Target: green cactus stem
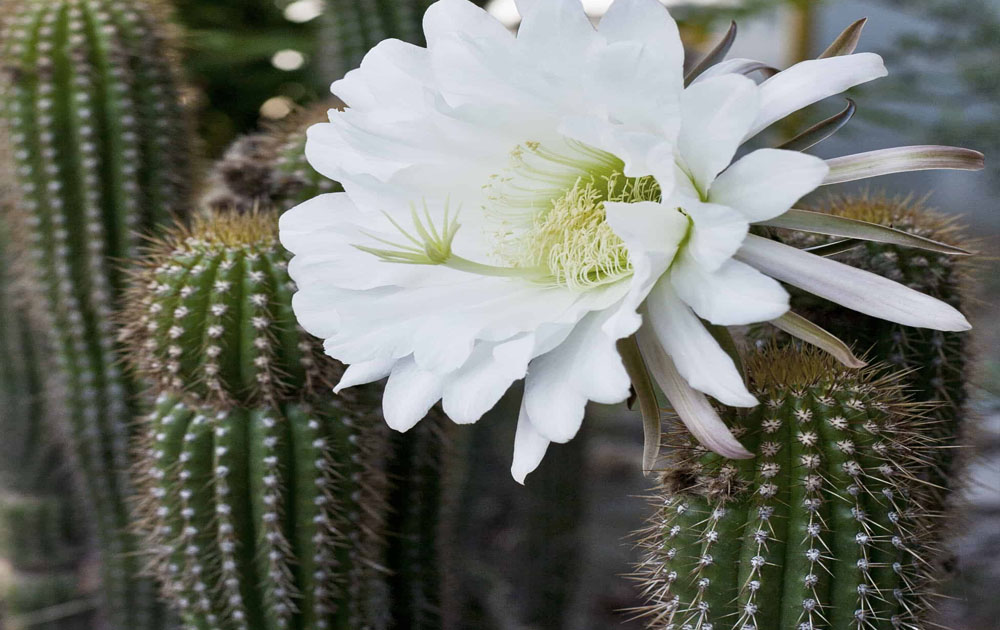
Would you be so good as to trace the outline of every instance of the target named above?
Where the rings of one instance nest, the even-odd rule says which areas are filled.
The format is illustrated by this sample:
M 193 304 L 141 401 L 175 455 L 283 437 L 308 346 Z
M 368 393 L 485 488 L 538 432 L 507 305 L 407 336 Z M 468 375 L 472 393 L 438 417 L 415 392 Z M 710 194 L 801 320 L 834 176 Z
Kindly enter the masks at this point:
M 390 437 L 390 449 L 386 464 L 390 493 L 386 499 L 390 510 L 387 521 L 388 541 L 386 564 L 391 571 L 388 581 L 393 618 L 413 630 L 440 630 L 443 620 L 441 607 L 443 582 L 447 569 L 445 563 L 458 561 L 447 557 L 445 525 L 450 522 L 443 518 L 442 505 L 447 502 L 445 496 L 449 489 L 445 479 L 450 445 L 447 435 L 450 420 L 433 410 L 431 415 L 405 434 L 393 433 Z
M 70 566 L 81 557 L 82 542 L 72 523 L 73 514 L 64 497 L 56 495 L 38 495 L 34 496 L 6 493 L 0 496 L 0 555 L 18 568 L 28 570 L 44 569 L 50 566 Z
M 318 195 L 342 190 L 339 184 L 322 176 L 307 162 L 305 154 L 306 132 L 311 125 L 328 120 L 328 109 L 343 106 L 339 101 L 331 101 L 299 111 L 288 119 L 261 133 L 248 135 L 237 140 L 214 166 L 209 178 L 210 185 L 205 196 L 206 205 L 220 211 L 248 212 L 260 207 L 271 207 L 283 211 Z
M 3 219 L 10 224 L 24 266 L 23 283 L 33 291 L 31 318 L 42 333 L 38 342 L 46 347 L 46 394 L 64 419 L 71 447 L 87 482 L 87 500 L 93 512 L 102 554 L 103 578 L 111 625 L 120 628 L 154 628 L 162 623 L 151 583 L 137 578 L 141 568 L 135 553 L 135 541 L 128 533 L 129 449 L 133 386 L 119 368 L 112 314 L 124 284 L 119 262 L 139 251 L 138 234 L 187 204 L 187 128 L 159 4 L 142 1 L 125 3 L 108 0 L 12 0 L 3 6 L 3 32 L 0 38 L 0 131 L 4 158 L 17 198 Z
M 0 229 L 0 392 L 0 518 L 0 574 L 9 569 L 6 579 L 0 579 L 0 600 L 5 602 L 6 614 L 0 612 L 3 622 L 17 628 L 28 617 L 61 609 L 67 613 L 57 615 L 62 626 L 37 622 L 33 627 L 94 628 L 96 599 L 91 586 L 79 582 L 71 588 L 62 587 L 85 570 L 90 549 L 89 530 L 79 522 L 78 471 L 57 424 L 44 403 L 40 353 L 34 341 L 36 335 L 24 306 L 21 291 L 15 285 L 10 266 L 18 264 L 7 256 L 10 250 L 7 235 Z
M 930 454 L 930 469 L 925 475 L 931 483 L 928 487 L 937 497 L 939 506 L 960 476 L 955 474 L 955 461 L 965 416 L 966 386 L 970 363 L 970 335 L 911 328 L 859 314 L 807 294 L 798 293 L 793 296 L 792 307 L 867 355 L 868 360 L 885 362 L 894 370 L 905 371 L 914 399 L 934 403 L 930 415 L 938 421 L 931 432 L 941 447 Z M 860 246 L 837 255 L 838 261 L 876 273 L 942 300 L 960 309 L 969 305 L 968 280 L 974 265 L 969 259 L 886 244 L 867 242 Z M 909 197 L 890 197 L 863 194 L 849 197 L 834 197 L 817 210 L 848 218 L 886 225 L 934 240 L 970 249 L 972 244 L 954 218 L 936 212 Z M 778 235 L 798 248 L 825 244 L 830 238 L 801 232 L 789 233 L 782 232 Z
M 751 389 L 763 403 L 750 411 L 724 411 L 730 426 L 755 457 L 740 461 L 723 459 L 699 446 L 681 429 L 667 439 L 676 450 L 653 502 L 655 511 L 642 542 L 647 554 L 638 571 L 649 605 L 648 627 L 660 630 L 690 628 L 721 630 L 919 629 L 928 606 L 923 592 L 925 541 L 935 516 L 920 505 L 914 471 L 919 470 L 930 445 L 920 407 L 904 400 L 899 378 L 881 376 L 878 370 L 847 371 L 819 351 L 769 348 L 749 358 L 746 365 Z
M 149 419 L 147 435 L 143 444 L 142 497 L 143 528 L 167 597 L 175 603 L 190 628 L 277 630 L 286 628 L 349 629 L 384 626 L 371 622 L 385 609 L 383 577 L 379 569 L 384 542 L 384 510 L 385 478 L 377 466 L 385 451 L 385 433 L 379 425 L 365 429 L 365 421 L 336 406 L 289 404 L 274 407 L 219 409 L 188 405 L 175 396 L 162 395 Z
M 154 245 L 143 268 L 134 274 L 124 318 L 129 360 L 159 394 L 156 412 L 143 420 L 146 436 L 138 450 L 141 504 L 139 528 L 165 591 L 190 628 L 254 629 L 440 628 L 440 537 L 444 420 L 427 420 L 407 435 L 391 437 L 377 409 L 381 397 L 375 387 L 352 388 L 329 403 L 308 403 L 332 398 L 329 391 L 342 368 L 323 354 L 320 342 L 297 327 L 291 308 L 292 284 L 287 273 L 288 254 L 277 243 L 277 213 L 257 205 L 252 210 L 209 211 Z
M 250 406 L 268 404 L 332 387 L 333 363 L 324 359 L 320 342 L 299 329 L 290 305 L 294 286 L 287 273 L 289 254 L 280 246 L 277 236 L 277 213 L 263 210 L 244 213 L 231 212 L 196 218 L 190 229 L 179 227 L 155 245 L 135 278 L 125 312 L 123 337 L 130 346 L 130 358 L 142 375 L 154 382 L 160 391 L 184 392 L 195 397 L 225 405 Z

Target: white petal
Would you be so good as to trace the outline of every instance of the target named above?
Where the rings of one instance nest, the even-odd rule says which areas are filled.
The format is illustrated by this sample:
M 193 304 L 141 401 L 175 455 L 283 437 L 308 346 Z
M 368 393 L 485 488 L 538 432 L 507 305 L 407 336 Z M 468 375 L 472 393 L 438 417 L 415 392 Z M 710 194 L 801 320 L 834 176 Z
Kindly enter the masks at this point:
M 789 309 L 789 296 L 779 283 L 747 265 L 731 259 L 714 272 L 707 272 L 688 257 L 684 256 L 675 265 L 671 273 L 671 282 L 678 295 L 701 317 L 716 325 L 741 325 L 772 320 L 784 314 Z
M 555 349 L 531 361 L 525 383 L 524 403 L 536 430 L 551 441 L 563 443 L 573 438 L 579 429 L 588 400 L 609 404 L 621 402 L 629 396 L 630 381 L 617 351 L 616 340 L 607 336 L 601 328 L 607 317 L 608 313 L 593 313 L 583 319 L 565 341 Z
M 406 432 L 425 417 L 433 405 L 442 397 L 442 378 L 429 372 L 420 369 L 411 356 L 397 362 L 391 372 L 383 394 L 383 414 L 389 427 L 400 432 Z
M 612 118 L 632 124 L 640 124 L 648 131 L 658 130 L 666 140 L 673 140 L 679 127 L 679 98 L 683 85 L 683 68 L 684 52 L 677 26 L 665 8 L 656 0 L 616 0 L 601 20 L 598 31 L 610 44 L 599 52 L 593 63 L 593 81 L 587 82 L 599 90 L 599 98 L 608 104 L 608 113 Z
M 326 339 L 336 334 L 341 327 L 341 319 L 338 310 L 338 295 L 319 291 L 304 291 L 300 290 L 293 295 L 292 302 L 293 311 L 299 324 L 304 329 L 314 336 Z
M 967 331 L 972 327 L 960 312 L 943 302 L 880 276 L 764 238 L 750 235 L 736 257 L 775 278 L 793 285 L 846 307 L 871 316 L 909 326 L 922 327 L 946 331 Z
M 706 272 L 714 272 L 733 256 L 742 243 L 749 230 L 749 224 L 742 214 L 727 206 L 693 200 L 688 200 L 682 207 L 691 217 L 693 221 L 690 237 L 685 250 L 686 254 L 695 259 Z
M 758 71 L 769 71 L 769 73 L 776 73 L 777 71 L 761 61 L 745 58 L 735 58 L 726 60 L 712 66 L 706 70 L 693 81 L 692 85 L 705 81 L 718 76 L 722 76 L 728 74 L 735 74 L 746 76 Z
M 637 249 L 658 257 L 668 265 L 673 259 L 679 245 L 688 232 L 689 220 L 683 213 L 674 208 L 655 202 L 621 203 L 608 201 L 605 205 L 606 220 L 610 227 L 626 244 L 630 250 Z
M 500 40 L 510 40 L 514 37 L 501 22 L 484 10 L 467 0 L 438 0 L 428 8 L 423 19 L 423 28 L 429 48 L 434 47 L 442 36 L 458 33 L 469 38 L 480 38 Z
M 681 161 L 689 174 L 702 192 L 706 192 L 714 179 L 731 161 L 743 139 L 757 115 L 758 103 L 757 85 L 751 80 L 739 75 L 731 74 L 720 76 L 696 83 L 684 90 L 681 100 L 682 125 L 678 139 L 678 148 Z
M 689 219 L 676 209 L 650 201 L 631 204 L 619 203 L 605 203 L 606 221 L 627 246 L 633 269 L 629 293 L 604 325 L 604 333 L 615 339 L 625 338 L 637 330 L 643 321 L 637 312 L 639 306 L 674 259 L 678 248 L 688 231 Z
M 809 105 L 858 85 L 888 75 L 880 56 L 872 53 L 860 53 L 850 55 L 804 61 L 794 65 L 763 82 L 760 86 L 760 111 L 746 138 L 752 137 L 775 122 Z
M 672 360 L 657 343 L 642 346 L 644 360 L 648 368 L 680 418 L 695 438 L 705 447 L 724 456 L 737 459 L 749 458 L 753 456 L 735 438 L 704 395 L 691 387 L 680 374 Z
M 823 181 L 829 170 L 824 161 L 816 157 L 799 152 L 774 149 L 761 149 L 746 155 L 724 171 L 712 185 L 709 194 L 709 201 L 729 206 L 740 212 L 751 222 L 758 222 L 772 218 L 789 210 L 796 201 L 819 186 Z
M 476 422 L 491 409 L 515 381 L 524 377 L 535 345 L 534 335 L 524 335 L 510 341 L 498 344 L 479 342 L 465 365 L 454 373 L 447 376 L 443 392 L 443 410 L 457 424 L 467 424 Z
M 647 325 L 640 329 L 638 336 L 640 347 L 644 349 L 651 344 L 658 344 L 670 355 L 679 372 L 692 387 L 712 396 L 724 404 L 745 407 L 753 407 L 759 402 L 747 389 L 733 361 L 694 314 L 673 291 L 668 281 L 660 281 L 646 300 Z M 644 350 L 643 355 L 649 354 L 650 350 Z
M 636 41 L 655 52 L 662 62 L 664 72 L 676 72 L 680 79 L 684 57 L 684 51 L 677 25 L 665 7 L 657 0 L 615 0 L 599 22 L 599 31 L 609 42 Z
M 389 107 L 425 109 L 432 103 L 427 99 L 426 86 L 430 81 L 427 51 L 423 48 L 396 39 L 388 39 L 379 43 L 366 54 L 359 68 L 351 71 L 343 78 L 333 83 L 331 91 L 350 107 L 359 111 Z
M 352 216 L 357 213 L 353 203 L 346 193 L 330 193 L 317 196 L 284 212 L 279 219 L 279 233 L 281 244 L 295 255 L 329 248 L 329 242 L 324 234 L 325 230 L 339 228 L 344 222 L 345 215 Z
M 396 361 L 395 359 L 389 358 L 384 358 L 365 362 L 356 363 L 347 367 L 338 383 L 334 389 L 334 393 L 339 393 L 344 389 L 357 385 L 370 383 L 383 379 L 389 375 Z
M 522 402 L 519 415 L 515 437 L 513 459 L 511 470 L 511 474 L 516 481 L 523 485 L 527 475 L 535 470 L 541 462 L 551 441 L 541 435 L 533 426 L 528 416 L 524 403 Z
M 541 67 L 549 69 L 570 68 L 579 68 L 585 61 L 590 48 L 598 43 L 597 33 L 585 12 L 580 0 L 546 0 L 533 3 L 522 12 L 522 21 L 517 33 L 517 41 L 526 54 L 533 56 L 536 63 Z

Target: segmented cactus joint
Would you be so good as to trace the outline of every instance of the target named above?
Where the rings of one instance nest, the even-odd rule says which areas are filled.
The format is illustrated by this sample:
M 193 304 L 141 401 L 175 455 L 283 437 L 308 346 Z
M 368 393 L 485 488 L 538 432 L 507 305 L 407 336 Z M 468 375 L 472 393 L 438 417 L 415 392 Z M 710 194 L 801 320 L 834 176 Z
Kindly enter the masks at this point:
M 162 395 L 148 421 L 148 430 L 141 449 L 141 521 L 164 592 L 190 627 L 244 630 L 295 628 L 342 629 L 367 627 L 382 578 L 378 568 L 383 547 L 385 477 L 376 466 L 383 456 L 385 433 L 380 426 L 367 427 L 338 406 L 291 404 L 222 410 L 184 403 L 176 396 Z
M 838 630 L 872 628 L 917 628 L 926 607 L 923 594 L 927 532 L 935 517 L 921 506 L 915 478 L 933 444 L 925 438 L 921 409 L 905 401 L 898 380 L 879 376 L 875 370 L 847 371 L 817 352 L 770 348 L 752 357 L 747 366 L 750 385 L 763 404 L 747 412 L 728 411 L 726 417 L 735 434 L 756 457 L 748 460 L 728 460 L 706 451 L 679 429 L 669 440 L 676 449 L 654 502 L 656 510 L 642 543 L 647 552 L 638 572 L 649 604 L 649 627 L 659 630 Z
M 290 305 L 294 287 L 287 273 L 288 255 L 277 241 L 277 214 L 268 210 L 245 213 L 230 212 L 195 220 L 191 229 L 180 228 L 154 247 L 142 271 L 136 274 L 124 318 L 125 336 L 132 350 L 130 357 L 141 373 L 156 382 L 161 391 L 185 392 L 204 400 L 246 406 L 268 404 L 305 395 L 331 384 L 332 363 L 323 357 L 319 342 L 299 329 Z

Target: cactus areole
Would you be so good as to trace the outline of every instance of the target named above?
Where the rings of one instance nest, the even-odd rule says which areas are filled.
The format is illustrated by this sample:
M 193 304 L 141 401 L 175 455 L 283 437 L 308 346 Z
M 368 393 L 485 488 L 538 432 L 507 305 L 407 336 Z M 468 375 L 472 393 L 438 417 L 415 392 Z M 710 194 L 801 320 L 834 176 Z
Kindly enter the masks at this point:
M 848 371 L 816 352 L 771 348 L 749 359 L 748 368 L 751 387 L 764 403 L 748 413 L 726 415 L 734 431 L 755 457 L 744 461 L 727 460 L 707 452 L 681 433 L 667 439 L 677 447 L 654 502 L 655 512 L 641 544 L 648 550 L 638 571 L 649 606 L 649 628 L 660 630 L 691 628 L 719 630 L 836 630 L 917 628 L 927 605 L 917 585 L 922 582 L 927 550 L 924 545 L 935 516 L 921 506 L 915 481 L 930 445 L 925 441 L 920 408 L 904 400 L 898 379 L 877 377 L 875 370 Z

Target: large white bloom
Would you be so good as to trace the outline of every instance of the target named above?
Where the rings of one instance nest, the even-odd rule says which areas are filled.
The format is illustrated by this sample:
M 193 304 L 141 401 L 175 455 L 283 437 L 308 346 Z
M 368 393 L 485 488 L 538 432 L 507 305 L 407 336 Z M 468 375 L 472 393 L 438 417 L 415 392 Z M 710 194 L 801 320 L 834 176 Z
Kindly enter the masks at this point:
M 682 47 L 675 23 L 657 0 L 617 0 L 595 30 L 576 0 L 521 2 L 523 21 L 517 36 L 467 0 L 440 0 L 425 14 L 426 49 L 391 40 L 381 43 L 332 90 L 350 107 L 311 129 L 306 154 L 320 172 L 342 183 L 346 192 L 320 196 L 286 213 L 281 220 L 281 241 L 295 254 L 290 271 L 299 288 L 293 306 L 303 327 L 324 339 L 327 353 L 349 365 L 338 389 L 385 378 L 384 415 L 390 426 L 403 432 L 419 421 L 438 400 L 455 423 L 474 423 L 518 380 L 525 379 L 512 471 L 519 482 L 538 465 L 549 443 L 570 441 L 579 429 L 587 402 L 616 403 L 628 398 L 633 380 L 648 405 L 648 388 L 637 385 L 650 372 L 693 433 L 708 447 L 735 458 L 747 454 L 718 418 L 704 394 L 730 405 L 755 405 L 733 361 L 702 321 L 724 326 L 771 320 L 837 352 L 837 344 L 788 312 L 788 295 L 777 280 L 796 285 L 860 311 L 909 325 L 961 331 L 969 325 L 954 308 L 889 281 L 748 233 L 754 223 L 810 228 L 816 217 L 790 209 L 799 198 L 822 184 L 899 170 L 947 166 L 935 149 L 903 150 L 902 154 L 853 156 L 832 164 L 797 151 L 760 149 L 733 161 L 740 145 L 774 122 L 809 104 L 886 73 L 878 55 L 854 54 L 803 62 L 758 84 L 742 74 L 754 65 L 740 60 L 716 65 L 685 89 Z M 899 237 L 869 226 L 814 227 L 814 231 L 879 240 Z

